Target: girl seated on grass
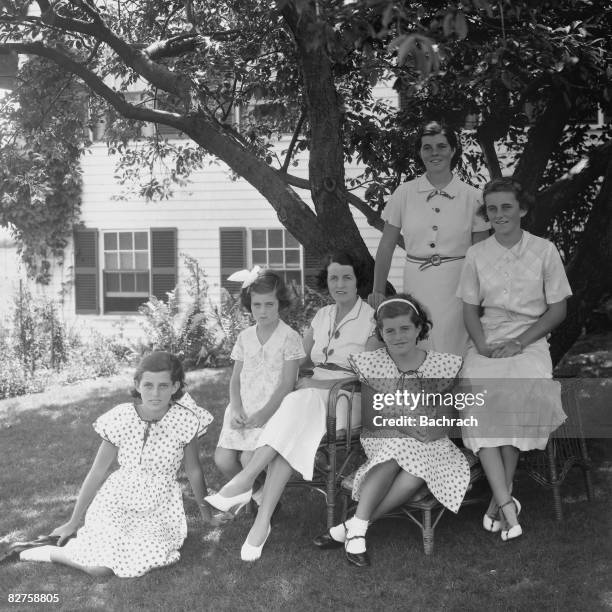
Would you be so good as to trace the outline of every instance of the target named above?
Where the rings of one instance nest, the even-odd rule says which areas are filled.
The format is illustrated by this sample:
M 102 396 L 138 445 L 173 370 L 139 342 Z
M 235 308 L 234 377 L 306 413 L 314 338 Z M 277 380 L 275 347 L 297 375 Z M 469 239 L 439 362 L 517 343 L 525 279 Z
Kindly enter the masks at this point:
M 358 503 L 355 514 L 351 519 L 333 527 L 313 541 L 321 549 L 344 547 L 348 562 L 359 567 L 370 565 L 365 538 L 369 523 L 411 499 L 425 482 L 432 493 L 444 506 L 457 513 L 468 486 L 470 475 L 469 465 L 463 454 L 447 436 L 445 428 L 412 426 L 371 427 L 377 423 L 364 415 L 361 442 L 368 460 L 357 472 L 353 486 L 352 496 Z M 462 364 L 461 356 L 420 349 L 416 344 L 427 337 L 431 324 L 421 304 L 409 295 L 399 294 L 384 301 L 378 306 L 375 316 L 377 334 L 386 347 L 350 356 L 351 366 L 362 382 L 362 404 L 370 407 L 373 393 L 393 394 L 397 391 L 444 393 L 452 388 Z M 409 406 L 394 406 L 376 413 L 385 416 L 390 416 L 429 414 L 427 408 L 411 410 Z
M 197 406 L 189 396 L 184 394 L 184 371 L 178 358 L 167 352 L 157 351 L 143 358 L 134 375 L 134 402 L 120 404 L 99 417 L 92 425 L 102 440 L 92 466 L 81 487 L 70 520 L 53 531 L 50 537 L 58 537 L 57 546 L 48 545 L 24 550 L 20 555 L 21 560 L 55 562 L 79 569 L 95 576 L 114 574 L 120 577 L 139 577 L 152 569 L 169 565 L 179 561 L 179 550 L 187 535 L 187 524 L 177 474 L 182 461 L 204 522 L 213 523 L 210 509 L 204 500 L 206 486 L 198 454 L 198 437 L 204 433 L 212 418 L 207 411 Z M 120 467 L 108 477 L 109 470 L 116 458 Z M 76 533 L 76 537 L 61 545 Z

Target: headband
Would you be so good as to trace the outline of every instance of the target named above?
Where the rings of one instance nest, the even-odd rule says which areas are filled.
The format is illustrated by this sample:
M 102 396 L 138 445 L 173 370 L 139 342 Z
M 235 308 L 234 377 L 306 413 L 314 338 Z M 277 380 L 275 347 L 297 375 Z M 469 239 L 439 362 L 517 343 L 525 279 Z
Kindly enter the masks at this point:
M 390 298 L 379 305 L 376 310 L 376 316 L 382 307 L 394 302 L 401 302 L 407 304 L 412 308 L 419 318 L 421 317 L 415 305 L 410 301 L 404 298 Z
M 234 273 L 229 276 L 227 280 L 235 282 L 242 282 L 242 289 L 249 287 L 257 278 L 263 270 L 257 265 L 255 265 L 252 270 L 245 269 Z

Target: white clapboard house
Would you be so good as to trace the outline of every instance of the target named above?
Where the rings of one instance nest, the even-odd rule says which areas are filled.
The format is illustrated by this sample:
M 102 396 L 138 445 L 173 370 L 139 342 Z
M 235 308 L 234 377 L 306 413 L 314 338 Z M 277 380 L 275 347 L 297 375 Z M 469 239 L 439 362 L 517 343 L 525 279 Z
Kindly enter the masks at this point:
M 120 326 L 124 334 L 135 337 L 142 334 L 138 309 L 152 295 L 164 300 L 167 292 L 177 287 L 179 299 L 184 306 L 186 296 L 181 287 L 187 275 L 182 254 L 196 258 L 206 273 L 210 298 L 219 302 L 222 287 L 236 289 L 236 283 L 228 283 L 227 278 L 232 272 L 258 264 L 279 271 L 288 280 L 302 285 L 315 271 L 314 258 L 306 257 L 303 248 L 283 227 L 271 205 L 243 179 L 234 179 L 225 165 L 213 163 L 194 173 L 186 186 L 177 186 L 170 200 L 150 202 L 129 195 L 114 177 L 117 158 L 109 155 L 105 143 L 97 141 L 82 159 L 83 182 L 81 222 L 66 250 L 64 260 L 52 265 L 52 281 L 47 287 L 30 283 L 31 291 L 60 301 L 64 322 L 79 333 L 93 328 L 105 334 L 114 334 Z M 371 252 L 375 254 L 380 233 L 368 225 L 364 217 L 355 211 L 356 221 Z M 390 276 L 391 283 L 401 285 L 401 253 L 399 249 Z M 306 178 L 307 158 L 302 158 L 291 173 Z M 359 167 L 349 167 L 346 174 L 359 173 Z M 279 152 L 288 145 L 281 140 L 278 144 Z M 305 201 L 310 202 L 308 192 L 300 192 Z M 181 136 L 167 131 L 168 139 Z M 382 94 L 395 95 L 388 88 Z

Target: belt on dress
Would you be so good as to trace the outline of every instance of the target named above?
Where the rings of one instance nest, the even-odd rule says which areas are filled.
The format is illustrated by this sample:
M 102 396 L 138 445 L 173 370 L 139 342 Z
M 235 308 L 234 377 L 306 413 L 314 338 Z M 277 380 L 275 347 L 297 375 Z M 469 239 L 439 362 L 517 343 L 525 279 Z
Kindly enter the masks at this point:
M 345 367 L 339 365 L 334 363 L 319 363 L 315 364 L 315 368 L 319 368 L 324 369 L 335 371 L 343 371 L 353 373 L 352 369 Z
M 407 254 L 406 256 L 406 260 L 412 263 L 418 263 L 420 271 L 424 270 L 432 266 L 439 266 L 443 263 L 447 262 L 460 260 L 465 258 L 465 256 L 441 256 L 437 254 L 432 255 L 428 257 L 418 257 Z

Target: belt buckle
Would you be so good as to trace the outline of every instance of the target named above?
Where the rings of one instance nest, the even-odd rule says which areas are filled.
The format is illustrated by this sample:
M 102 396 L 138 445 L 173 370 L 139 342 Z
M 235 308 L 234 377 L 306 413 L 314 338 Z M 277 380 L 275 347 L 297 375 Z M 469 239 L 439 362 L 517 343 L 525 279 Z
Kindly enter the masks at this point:
M 442 262 L 442 259 L 440 255 L 436 254 L 435 254 L 431 256 L 429 260 L 432 266 L 440 266 Z

